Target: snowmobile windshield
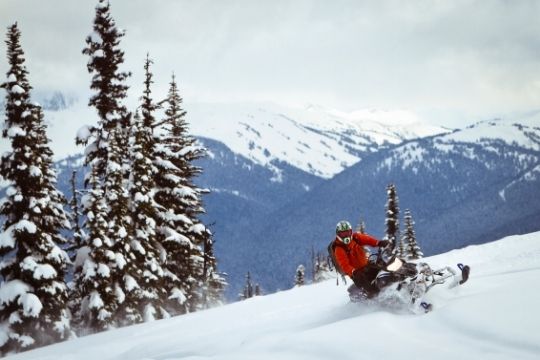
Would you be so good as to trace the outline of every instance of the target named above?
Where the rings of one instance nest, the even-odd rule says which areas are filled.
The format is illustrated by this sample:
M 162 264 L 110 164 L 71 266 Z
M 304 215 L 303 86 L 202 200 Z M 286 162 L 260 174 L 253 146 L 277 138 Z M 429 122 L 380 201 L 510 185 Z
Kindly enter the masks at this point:
M 401 260 L 398 258 L 394 258 L 394 259 L 389 265 L 388 263 L 387 270 L 393 272 L 394 272 L 401 268 L 402 264 L 403 264 Z

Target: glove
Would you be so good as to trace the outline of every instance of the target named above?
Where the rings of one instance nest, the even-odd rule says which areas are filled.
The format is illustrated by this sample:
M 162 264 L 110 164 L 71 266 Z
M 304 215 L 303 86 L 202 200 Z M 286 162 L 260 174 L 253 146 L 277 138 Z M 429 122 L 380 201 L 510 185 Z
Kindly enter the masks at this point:
M 379 241 L 377 246 L 381 248 L 388 246 L 390 242 L 387 240 L 382 240 L 380 241 Z

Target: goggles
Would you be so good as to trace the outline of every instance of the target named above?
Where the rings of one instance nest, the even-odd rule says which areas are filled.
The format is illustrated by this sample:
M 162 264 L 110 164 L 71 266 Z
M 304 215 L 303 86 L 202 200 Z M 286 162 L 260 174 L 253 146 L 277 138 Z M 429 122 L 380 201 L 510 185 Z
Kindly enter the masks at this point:
M 341 231 L 337 232 L 337 234 L 338 238 L 345 244 L 349 244 L 351 240 L 353 232 L 352 229 L 350 230 Z

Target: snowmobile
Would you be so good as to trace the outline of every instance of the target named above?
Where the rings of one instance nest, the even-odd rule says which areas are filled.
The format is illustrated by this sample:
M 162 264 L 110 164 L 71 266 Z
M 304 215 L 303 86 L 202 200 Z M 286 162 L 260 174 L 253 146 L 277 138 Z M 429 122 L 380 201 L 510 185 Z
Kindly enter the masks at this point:
M 375 267 L 379 271 L 372 283 L 378 291 L 374 293 L 358 287 L 354 284 L 349 287 L 348 292 L 352 302 L 361 302 L 372 301 L 378 303 L 389 300 L 403 303 L 411 309 L 419 308 L 426 312 L 433 310 L 433 305 L 423 299 L 425 294 L 435 286 L 450 282 L 449 288 L 464 284 L 469 279 L 470 267 L 461 263 L 457 265 L 459 271 L 449 266 L 434 270 L 425 262 L 412 263 L 404 260 L 393 254 L 390 248 L 386 247 L 375 254 L 370 254 L 368 266 Z

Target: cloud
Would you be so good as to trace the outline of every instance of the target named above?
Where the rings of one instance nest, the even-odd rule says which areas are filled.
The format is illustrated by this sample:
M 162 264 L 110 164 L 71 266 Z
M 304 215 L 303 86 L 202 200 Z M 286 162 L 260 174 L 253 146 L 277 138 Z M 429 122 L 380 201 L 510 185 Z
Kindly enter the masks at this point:
M 118 26 L 128 31 L 121 44 L 126 54 L 126 70 L 133 71 L 132 94 L 138 94 L 142 80 L 142 64 L 147 51 L 155 61 L 156 91 L 164 94 L 171 72 L 175 72 L 188 101 L 266 100 L 290 104 L 313 102 L 349 110 L 366 107 L 387 108 L 404 108 L 426 113 L 433 111 L 461 113 L 473 116 L 490 116 L 498 113 L 530 109 L 540 104 L 540 23 L 537 19 L 540 12 L 540 3 L 536 1 L 393 1 L 220 1 L 112 0 L 111 7 Z M 15 20 L 19 21 L 23 35 L 22 39 L 34 87 L 87 93 L 89 78 L 85 66 L 87 60 L 81 53 L 86 35 L 90 32 L 95 1 L 1 0 L 0 5 L 0 25 L 3 29 Z M 0 69 L 6 65 L 2 58 Z

